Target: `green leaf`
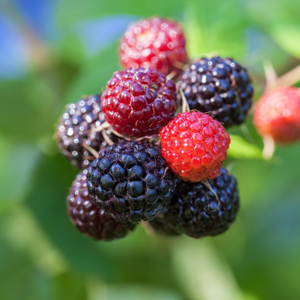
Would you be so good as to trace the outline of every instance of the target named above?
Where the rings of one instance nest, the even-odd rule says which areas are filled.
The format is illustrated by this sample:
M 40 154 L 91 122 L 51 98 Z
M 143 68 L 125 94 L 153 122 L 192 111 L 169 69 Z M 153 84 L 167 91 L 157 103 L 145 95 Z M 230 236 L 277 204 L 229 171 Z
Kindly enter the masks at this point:
M 215 250 L 210 244 L 208 240 L 202 241 L 196 241 L 189 238 L 180 238 L 175 244 L 173 248 L 173 260 L 174 270 L 177 276 L 179 284 L 183 287 L 190 297 L 191 299 L 196 300 L 202 299 L 203 300 L 240 300 L 244 299 L 242 294 L 228 265 L 222 261 Z
M 36 173 L 35 185 L 31 192 L 26 199 L 26 202 L 33 213 L 40 226 L 44 231 L 53 243 L 73 268 L 85 274 L 92 274 L 100 276 L 106 279 L 118 277 L 119 275 L 111 259 L 97 247 L 97 243 L 79 233 L 68 218 L 66 210 L 66 199 L 69 188 L 75 178 L 76 172 L 70 165 L 65 158 L 60 155 L 50 157 L 45 155 L 42 163 Z
M 192 58 L 196 58 L 204 54 L 214 52 L 219 55 L 239 58 L 243 57 L 246 48 L 245 37 L 245 14 L 240 2 L 237 0 L 230 0 L 226 1 L 222 0 L 213 0 L 209 1 L 203 0 L 189 0 L 186 12 L 185 30 L 187 37 L 187 45 L 189 53 Z
M 93 94 L 102 92 L 102 89 L 105 89 L 107 82 L 112 76 L 114 72 L 119 70 L 120 68 L 118 61 L 119 61 L 117 53 L 117 47 L 114 43 L 113 47 L 111 47 L 102 52 L 85 66 L 79 74 L 74 80 L 71 85 L 65 97 L 65 102 L 68 103 L 76 101 L 83 95 Z
M 295 0 L 284 0 L 286 1 L 278 0 L 272 0 L 271 6 L 269 1 L 265 0 L 252 0 L 250 1 L 245 1 L 246 9 L 247 13 L 251 19 L 252 23 L 258 25 L 263 26 L 267 29 L 270 24 L 275 23 L 280 25 L 282 21 L 287 20 L 298 20 L 299 18 L 300 2 Z M 272 13 L 265 13 L 271 8 Z
M 47 135 L 51 132 L 55 116 L 54 112 L 55 110 L 54 105 L 57 98 L 56 95 L 57 90 L 54 87 L 47 76 L 28 75 L 23 80 L 6 80 L 0 81 L 0 90 L 2 99 L 6 99 L 1 102 L 2 107 L 0 114 L 0 130 L 1 134 L 11 137 L 14 136 L 23 139 L 35 139 L 39 137 Z
M 180 296 L 173 291 L 168 289 L 156 287 L 157 286 L 137 285 L 130 284 L 124 285 L 109 285 L 104 287 L 100 287 L 98 283 L 93 283 L 94 287 L 91 294 L 90 300 L 96 300 L 100 299 L 113 300 L 147 300 L 182 300 L 181 296 Z
M 0 210 L 7 205 L 11 205 L 17 201 L 21 200 L 27 191 L 29 186 L 30 186 L 33 173 L 39 161 L 40 153 L 36 145 L 28 143 L 19 143 L 13 142 L 6 138 L 0 136 L 0 163 L 1 167 L 0 172 L 0 188 L 1 192 L 0 197 Z
M 183 10 L 184 2 L 180 0 L 173 0 L 172 2 L 156 0 L 148 1 L 131 0 L 130 2 L 122 0 L 109 1 L 89 0 L 84 1 L 64 0 L 60 0 L 57 11 L 57 16 L 59 23 L 65 25 L 75 23 L 80 21 L 109 15 L 120 14 L 136 15 L 142 17 L 149 17 L 155 15 L 163 17 L 168 17 L 179 14 Z
M 37 300 L 42 299 L 47 300 L 58 299 L 56 300 L 64 299 L 67 294 L 71 299 L 78 300 L 86 299 L 85 284 L 83 278 L 66 271 L 67 266 L 64 262 L 60 267 L 62 261 L 56 251 L 42 233 L 38 225 L 32 217 L 25 206 L 21 205 L 12 212 L 1 216 L 0 227 L 0 251 L 1 255 L 0 266 L 0 284 L 1 296 L 8 300 L 12 299 Z
M 241 159 L 243 158 L 246 159 L 262 159 L 262 152 L 260 148 L 255 145 L 249 143 L 241 137 L 237 135 L 231 135 L 233 134 L 230 135 L 231 141 L 228 152 L 228 156 Z
M 59 275 L 55 277 L 53 281 L 51 282 L 51 286 L 53 291 L 53 295 L 52 299 L 59 300 L 65 300 L 66 298 L 66 294 L 68 299 L 77 300 L 87 300 L 87 294 L 85 286 L 85 278 L 78 275 L 73 272 L 66 272 L 64 273 Z
M 273 24 L 273 25 L 269 27 L 269 32 L 271 35 L 282 48 L 291 55 L 295 57 L 300 58 L 300 22 L 297 20 L 287 20 L 285 21 L 277 22 Z
M 68 266 L 66 262 L 49 241 L 37 222 L 26 206 L 22 204 L 21 205 L 15 206 L 13 210 L 2 216 L 2 220 L 1 224 L 3 229 L 2 230 L 10 244 L 21 253 L 27 253 L 36 267 L 41 269 L 46 273 L 51 275 L 51 276 L 59 274 L 65 271 Z M 26 228 L 26 235 L 24 235 L 24 228 Z

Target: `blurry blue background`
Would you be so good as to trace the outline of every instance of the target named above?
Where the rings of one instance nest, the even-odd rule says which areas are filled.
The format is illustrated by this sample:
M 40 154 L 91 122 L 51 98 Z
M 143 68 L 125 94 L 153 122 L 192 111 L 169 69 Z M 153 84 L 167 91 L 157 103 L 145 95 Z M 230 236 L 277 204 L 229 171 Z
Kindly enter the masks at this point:
M 243 0 L 212 0 L 164 1 L 154 0 L 146 2 L 117 0 L 113 1 L 85 0 L 0 0 L 0 90 L 1 94 L 0 133 L 0 299 L 14 299 L 133 300 L 137 299 L 192 300 L 267 300 L 300 299 L 300 183 L 299 144 L 278 148 L 274 160 L 267 162 L 260 158 L 261 140 L 253 128 L 250 115 L 247 120 L 247 127 L 255 142 L 250 146 L 243 130 L 236 128 L 229 131 L 242 139 L 237 139 L 227 163 L 232 167 L 232 173 L 238 178 L 242 205 L 237 219 L 228 232 L 218 237 L 195 240 L 186 237 L 170 238 L 148 235 L 142 227 L 123 240 L 108 243 L 94 242 L 76 232 L 66 215 L 65 200 L 70 186 L 77 172 L 59 153 L 53 140 L 54 126 L 66 103 L 75 101 L 83 94 L 101 92 L 112 73 L 120 68 L 118 60 L 118 40 L 131 21 L 154 15 L 172 18 L 182 23 L 186 33 L 189 53 L 191 58 L 212 52 L 235 58 L 248 68 L 254 80 L 257 99 L 264 88 L 263 61 L 270 60 L 279 76 L 298 65 L 300 57 L 300 2 L 296 0 Z

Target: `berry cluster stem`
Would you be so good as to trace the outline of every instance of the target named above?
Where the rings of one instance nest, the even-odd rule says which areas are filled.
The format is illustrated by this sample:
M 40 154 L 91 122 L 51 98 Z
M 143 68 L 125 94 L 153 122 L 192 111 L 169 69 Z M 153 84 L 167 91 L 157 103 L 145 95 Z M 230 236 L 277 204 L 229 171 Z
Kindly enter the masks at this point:
M 91 154 L 93 154 L 94 157 L 97 158 L 99 157 L 98 153 L 95 149 L 90 146 L 86 144 L 83 144 L 83 147 L 87 149 Z
M 275 144 L 273 138 L 269 136 L 264 136 L 263 138 L 264 144 L 263 153 L 262 151 L 263 158 L 267 160 L 271 158 L 272 158 L 273 155 L 275 150 Z
M 98 127 L 91 129 L 93 132 L 99 132 L 104 131 L 104 130 L 109 128 L 110 126 L 110 124 L 106 121 L 104 122 Z
M 182 98 L 182 112 L 190 112 L 190 110 L 189 105 L 185 96 L 182 90 L 183 89 L 180 89 L 180 93 Z
M 272 89 L 277 86 L 278 77 L 270 60 L 265 60 L 263 64 L 265 73 L 266 83 L 266 90 L 268 90 Z
M 200 182 L 208 189 L 212 192 L 218 201 L 218 202 L 220 201 L 217 194 L 213 189 L 209 182 L 207 181 L 209 180 L 204 180 Z
M 291 86 L 299 82 L 300 80 L 300 65 L 299 65 L 285 74 L 278 78 L 276 84 L 278 86 Z

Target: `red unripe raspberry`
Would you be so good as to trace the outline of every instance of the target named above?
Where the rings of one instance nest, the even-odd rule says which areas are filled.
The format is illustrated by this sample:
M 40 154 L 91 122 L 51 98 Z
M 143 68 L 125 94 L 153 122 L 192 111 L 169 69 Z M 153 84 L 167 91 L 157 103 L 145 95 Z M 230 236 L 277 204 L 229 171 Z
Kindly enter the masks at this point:
M 142 68 L 134 69 L 130 68 L 122 71 L 115 72 L 113 76 L 108 83 L 105 91 L 102 95 L 101 104 L 102 109 L 105 114 L 106 119 L 118 133 L 133 137 L 140 137 L 150 135 L 158 134 L 161 127 L 167 124 L 172 118 L 176 109 L 176 103 L 175 99 L 176 85 L 172 80 L 167 80 L 166 76 L 153 69 L 146 69 Z
M 292 143 L 300 139 L 300 92 L 298 88 L 294 87 L 282 87 L 268 92 L 261 97 L 257 103 L 253 118 L 253 122 L 259 134 L 265 137 L 270 137 L 278 144 L 285 144 Z
M 210 116 L 201 112 L 185 112 L 179 114 L 164 127 L 160 131 L 161 146 L 162 155 L 170 167 L 182 180 L 196 182 L 208 179 L 213 179 L 219 175 L 221 170 L 222 165 L 226 157 L 230 142 L 230 137 L 223 126 L 217 121 Z
M 130 25 L 121 40 L 120 47 L 120 56 L 121 62 L 125 68 L 134 67 L 132 68 L 143 67 L 147 68 L 151 67 L 166 75 L 175 70 L 178 75 L 182 70 L 177 65 L 184 63 L 187 61 L 186 41 L 180 25 L 174 21 L 160 18 L 154 18 L 156 17 L 139 21 Z

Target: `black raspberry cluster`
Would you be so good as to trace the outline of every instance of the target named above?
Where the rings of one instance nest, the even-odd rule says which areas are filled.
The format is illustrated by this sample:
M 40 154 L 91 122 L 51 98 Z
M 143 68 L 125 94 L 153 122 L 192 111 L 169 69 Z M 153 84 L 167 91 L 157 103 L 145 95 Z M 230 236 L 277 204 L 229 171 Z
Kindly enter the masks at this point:
M 217 235 L 226 231 L 235 218 L 239 208 L 239 198 L 236 179 L 223 167 L 230 141 L 230 137 L 225 128 L 242 123 L 251 105 L 253 90 L 247 71 L 231 58 L 202 58 L 189 63 L 184 35 L 180 25 L 173 21 L 159 18 L 150 18 L 130 25 L 123 37 L 120 46 L 120 60 L 125 69 L 115 72 L 108 82 L 103 94 L 86 96 L 74 103 L 69 104 L 59 123 L 56 134 L 58 145 L 61 151 L 75 167 L 82 169 L 74 181 L 67 198 L 67 206 L 70 219 L 80 232 L 97 240 L 109 240 L 124 237 L 142 221 L 146 221 L 154 231 L 167 235 L 176 235 L 185 234 L 194 238 Z M 182 103 L 191 107 L 193 111 L 186 110 L 176 115 Z M 170 78 L 177 78 L 177 84 Z

